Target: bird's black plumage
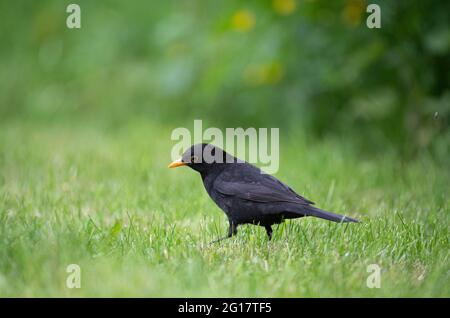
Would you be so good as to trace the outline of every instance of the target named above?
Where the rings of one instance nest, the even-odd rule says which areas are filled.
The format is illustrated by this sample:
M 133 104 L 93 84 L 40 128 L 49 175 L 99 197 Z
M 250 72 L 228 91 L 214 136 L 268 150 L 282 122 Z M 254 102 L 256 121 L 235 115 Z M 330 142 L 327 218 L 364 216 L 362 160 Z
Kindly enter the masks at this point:
M 208 144 L 198 144 L 193 146 L 184 153 L 181 159 L 170 166 L 186 165 L 200 173 L 206 190 L 215 203 L 224 211 L 228 218 L 230 226 L 227 237 L 237 234 L 237 225 L 249 223 L 264 226 L 270 239 L 272 235 L 271 225 L 283 222 L 283 220 L 308 216 L 313 216 L 336 222 L 359 222 L 355 219 L 322 210 L 313 206 L 313 202 L 301 196 L 285 184 L 274 177 L 263 172 L 257 167 L 233 157 L 218 147 Z

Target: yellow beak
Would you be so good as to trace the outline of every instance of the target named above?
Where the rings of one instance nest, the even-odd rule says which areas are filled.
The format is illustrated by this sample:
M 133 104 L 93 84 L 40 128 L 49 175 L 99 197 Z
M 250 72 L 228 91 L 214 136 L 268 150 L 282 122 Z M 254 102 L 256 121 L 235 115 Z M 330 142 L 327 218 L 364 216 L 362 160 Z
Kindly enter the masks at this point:
M 181 166 L 185 166 L 187 164 L 183 162 L 182 163 L 181 159 L 177 159 L 179 160 L 174 161 L 168 165 L 168 168 L 173 168 Z

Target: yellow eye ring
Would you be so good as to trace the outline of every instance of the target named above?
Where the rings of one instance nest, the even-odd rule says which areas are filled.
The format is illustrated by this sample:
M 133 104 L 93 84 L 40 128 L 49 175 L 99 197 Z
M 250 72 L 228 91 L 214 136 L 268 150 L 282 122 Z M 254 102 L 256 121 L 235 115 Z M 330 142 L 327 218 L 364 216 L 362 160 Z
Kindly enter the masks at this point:
M 198 161 L 198 157 L 194 155 L 192 155 L 190 159 L 191 159 L 191 163 L 197 163 Z

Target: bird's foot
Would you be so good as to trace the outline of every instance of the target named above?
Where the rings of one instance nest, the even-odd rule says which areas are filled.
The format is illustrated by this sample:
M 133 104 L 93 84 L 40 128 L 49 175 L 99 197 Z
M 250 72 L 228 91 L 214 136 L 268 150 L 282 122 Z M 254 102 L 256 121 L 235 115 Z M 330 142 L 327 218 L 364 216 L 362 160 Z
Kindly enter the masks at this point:
M 218 239 L 212 241 L 208 244 L 211 245 L 217 243 L 226 239 L 230 238 L 232 236 L 224 236 L 226 237 L 222 237 Z
M 272 233 L 273 233 L 271 226 L 265 226 L 266 232 L 268 236 L 268 240 L 271 241 L 272 237 Z

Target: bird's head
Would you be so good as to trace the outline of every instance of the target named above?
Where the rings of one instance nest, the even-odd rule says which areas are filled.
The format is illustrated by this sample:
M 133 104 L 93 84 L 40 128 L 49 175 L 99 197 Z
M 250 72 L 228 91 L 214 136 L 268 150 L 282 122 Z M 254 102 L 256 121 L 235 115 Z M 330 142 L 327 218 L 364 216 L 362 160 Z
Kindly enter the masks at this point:
M 216 169 L 225 164 L 229 163 L 234 162 L 234 157 L 230 155 L 220 148 L 211 144 L 195 144 L 185 151 L 181 158 L 172 162 L 168 167 L 173 168 L 181 166 L 187 166 L 201 173 L 207 172 Z

